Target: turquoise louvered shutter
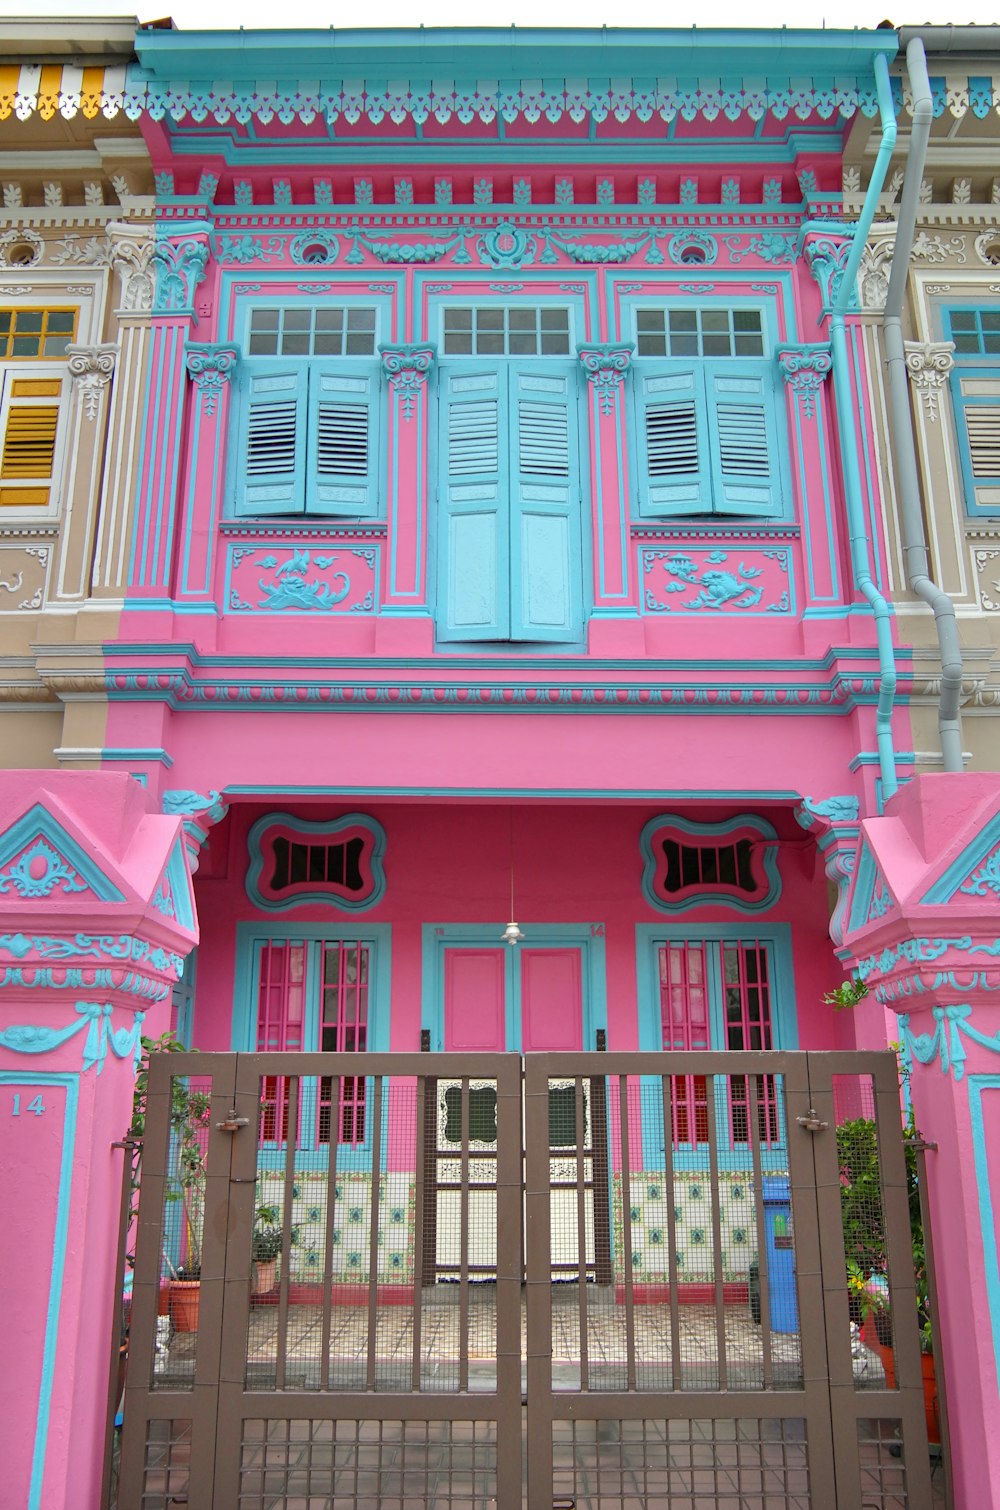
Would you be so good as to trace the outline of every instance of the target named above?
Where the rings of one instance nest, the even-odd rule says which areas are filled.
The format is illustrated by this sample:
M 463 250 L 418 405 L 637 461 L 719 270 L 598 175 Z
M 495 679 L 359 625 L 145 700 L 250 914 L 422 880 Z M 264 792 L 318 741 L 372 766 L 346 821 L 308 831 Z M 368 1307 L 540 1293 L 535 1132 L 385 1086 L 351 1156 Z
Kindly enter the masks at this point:
M 257 363 L 242 372 L 235 506 L 237 515 L 265 516 L 301 513 L 304 505 L 306 430 L 307 370 L 305 364 L 285 363 L 270 365 Z
M 971 514 L 997 514 L 1000 510 L 1000 371 L 987 366 L 969 368 L 957 365 L 950 377 L 965 485 L 966 509 Z
M 648 516 L 691 515 L 711 512 L 711 478 L 709 462 L 708 416 L 706 412 L 703 372 L 695 367 L 670 366 L 636 374 L 638 495 L 640 514 Z
M 580 466 L 577 415 L 577 368 L 567 365 L 545 366 L 534 364 L 510 368 L 511 568 L 510 589 L 512 640 L 564 642 L 579 636 L 581 615 Z
M 441 375 L 439 485 L 441 508 L 438 635 L 441 640 L 494 640 L 509 638 L 509 538 L 506 371 L 473 371 L 441 369 Z
M 310 514 L 370 517 L 378 512 L 381 453 L 379 443 L 379 371 L 377 366 L 329 368 L 313 364 L 309 372 L 308 447 L 305 511 Z
M 781 513 L 780 469 L 776 438 L 774 373 L 767 364 L 742 360 L 705 363 L 705 378 L 712 472 L 713 511 L 738 516 L 772 516 Z

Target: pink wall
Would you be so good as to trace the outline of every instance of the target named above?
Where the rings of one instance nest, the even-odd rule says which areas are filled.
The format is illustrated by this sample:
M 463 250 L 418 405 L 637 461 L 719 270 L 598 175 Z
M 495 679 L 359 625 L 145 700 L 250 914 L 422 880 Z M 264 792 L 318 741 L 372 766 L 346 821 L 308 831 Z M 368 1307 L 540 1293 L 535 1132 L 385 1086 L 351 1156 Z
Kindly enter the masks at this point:
M 214 831 L 194 884 L 203 928 L 197 976 L 195 1045 L 204 1050 L 230 1049 L 237 923 L 263 919 L 276 937 L 288 922 L 324 924 L 335 937 L 339 919 L 392 925 L 392 1050 L 417 1049 L 421 1016 L 421 929 L 424 924 L 484 924 L 501 934 L 510 909 L 510 810 L 509 806 L 363 803 L 354 805 L 377 819 L 386 830 L 386 893 L 378 906 L 362 914 L 341 914 L 330 908 L 300 907 L 289 913 L 258 914 L 244 892 L 247 830 L 269 808 L 235 805 L 223 827 Z M 642 862 L 638 837 L 646 821 L 665 807 L 533 804 L 514 807 L 515 902 L 517 917 L 529 938 L 543 933 L 545 924 L 604 924 L 610 1048 L 637 1047 L 636 924 L 681 923 L 695 935 L 699 922 L 766 929 L 774 921 L 791 925 L 801 1048 L 849 1046 L 842 1027 L 820 1003 L 822 994 L 842 977 L 829 940 L 826 880 L 819 864 L 812 874 L 812 856 L 789 812 L 766 814 L 795 845 L 781 852 L 782 895 L 772 910 L 754 917 L 716 906 L 670 916 L 648 905 L 641 890 Z M 349 807 L 314 804 L 286 809 L 314 819 L 337 816 Z M 687 817 L 718 821 L 739 808 L 688 810 Z

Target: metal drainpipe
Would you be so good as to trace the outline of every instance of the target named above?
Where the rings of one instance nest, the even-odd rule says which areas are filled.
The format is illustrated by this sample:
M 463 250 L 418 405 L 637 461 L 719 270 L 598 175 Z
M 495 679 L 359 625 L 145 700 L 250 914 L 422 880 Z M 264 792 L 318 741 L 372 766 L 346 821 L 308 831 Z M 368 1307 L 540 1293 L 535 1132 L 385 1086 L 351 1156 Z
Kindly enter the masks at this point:
M 907 578 L 913 592 L 933 610 L 942 671 L 938 719 L 944 771 L 963 771 L 960 699 L 962 683 L 962 656 L 953 601 L 929 576 L 928 550 L 920 504 L 920 494 L 901 316 L 933 107 L 924 47 L 920 37 L 913 37 L 906 48 L 906 61 L 913 99 L 909 153 L 897 220 L 897 233 L 883 321 L 887 382 L 903 549 Z
M 845 328 L 845 316 L 896 139 L 896 124 L 886 59 L 879 54 L 874 66 L 882 133 L 881 141 L 849 256 L 831 314 L 830 331 L 836 409 L 844 478 L 854 584 L 872 608 L 879 656 L 880 682 L 876 719 L 876 731 L 883 800 L 887 801 L 898 789 L 891 722 L 897 679 L 892 641 L 890 606 L 873 581 L 870 568 L 871 545 L 865 523 L 857 434 Z

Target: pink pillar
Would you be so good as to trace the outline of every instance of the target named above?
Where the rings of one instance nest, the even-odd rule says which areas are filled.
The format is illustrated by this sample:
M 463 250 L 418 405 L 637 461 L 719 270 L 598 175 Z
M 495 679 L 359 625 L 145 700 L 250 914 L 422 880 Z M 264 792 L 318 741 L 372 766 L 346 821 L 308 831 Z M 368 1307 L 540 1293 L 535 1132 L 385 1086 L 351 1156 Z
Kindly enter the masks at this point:
M 197 936 L 181 819 L 152 813 L 150 796 L 132 778 L 108 772 L 20 772 L 0 773 L 0 808 L 6 819 L 0 842 L 0 1203 L 14 1240 L 0 1247 L 0 1354 L 7 1362 L 0 1378 L 0 1412 L 4 1418 L 4 1501 L 33 1510 L 98 1510 L 109 1393 L 110 1350 L 118 1303 L 114 1287 L 124 1152 L 114 1147 L 130 1126 L 135 1065 L 141 1033 L 156 1035 L 168 1028 L 170 991 Z
M 186 368 L 194 390 L 189 461 L 181 492 L 183 510 L 176 590 L 178 600 L 213 602 L 215 549 L 222 509 L 225 468 L 219 462 L 225 452 L 228 429 L 231 381 L 238 361 L 238 349 L 230 344 L 197 344 L 188 342 L 185 351 Z
M 435 356 L 435 348 L 427 343 L 384 346 L 379 349 L 389 388 L 388 421 L 388 522 L 382 608 L 376 631 L 380 650 L 387 654 L 396 651 L 431 652 L 433 641 L 427 594 L 427 462 L 428 428 L 427 381 Z M 405 627 L 394 621 L 402 616 L 412 621 Z
M 628 458 L 626 449 L 625 380 L 633 351 L 632 345 L 612 344 L 579 345 L 578 355 L 588 380 L 590 420 L 590 465 L 594 542 L 593 585 L 594 605 L 589 634 L 589 651 L 598 654 L 628 653 L 642 648 L 641 624 L 638 617 L 629 529 Z
M 955 1505 L 1000 1510 L 1000 1274 L 996 1222 L 1000 1207 L 1000 950 L 997 922 L 1000 893 L 1000 775 L 920 775 L 891 800 L 883 817 L 863 821 L 845 942 L 877 1001 L 895 1014 L 918 1130 L 937 1150 L 928 1154 L 928 1189 L 936 1263 L 942 1349 L 936 1364 L 946 1383 Z

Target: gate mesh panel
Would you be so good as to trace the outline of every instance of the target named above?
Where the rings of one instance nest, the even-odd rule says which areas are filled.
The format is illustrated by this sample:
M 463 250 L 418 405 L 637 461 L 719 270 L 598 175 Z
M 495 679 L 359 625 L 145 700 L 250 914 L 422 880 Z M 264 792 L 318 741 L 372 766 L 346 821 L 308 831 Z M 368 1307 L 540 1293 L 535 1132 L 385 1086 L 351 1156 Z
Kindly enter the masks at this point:
M 204 1243 L 206 1190 L 209 1167 L 210 1106 L 212 1086 L 211 1078 L 175 1075 L 170 1079 L 170 1127 L 164 1183 L 160 1255 L 161 1286 L 169 1316 L 169 1326 L 159 1323 L 155 1347 L 152 1385 L 154 1389 L 191 1389 L 194 1381 L 201 1311 L 201 1263 Z
M 838 1162 L 840 1171 L 841 1216 L 846 1266 L 848 1316 L 842 1323 L 851 1327 L 851 1346 L 855 1384 L 859 1388 L 896 1388 L 892 1359 L 893 1345 L 892 1313 L 880 1157 L 880 1136 L 872 1077 L 838 1075 L 833 1077 Z
M 906 1472 L 901 1441 L 900 1421 L 890 1419 L 874 1419 L 858 1421 L 858 1436 L 862 1501 L 866 1510 L 909 1510 L 910 1498 L 907 1492 Z
M 810 1473 L 804 1421 L 799 1418 L 761 1419 L 735 1419 L 571 1421 L 556 1424 L 554 1444 L 553 1495 L 555 1503 L 572 1501 L 576 1510 L 640 1510 L 643 1506 L 668 1505 L 674 1510 L 701 1510 L 710 1505 L 722 1510 L 811 1510 Z
M 190 1419 L 176 1419 L 170 1420 L 152 1419 L 147 1423 L 145 1465 L 142 1486 L 142 1510 L 167 1510 L 171 1505 L 187 1503 L 190 1470 L 192 1423 Z
M 802 1388 L 802 1365 L 782 1076 L 662 1076 L 549 1080 L 551 1262 L 554 1386 L 558 1390 L 673 1390 Z
M 413 1510 L 434 1505 L 462 1510 L 494 1510 L 496 1499 L 496 1433 L 493 1423 L 478 1421 L 414 1421 L 347 1419 L 332 1421 L 297 1419 L 275 1421 L 249 1419 L 244 1422 L 239 1485 L 239 1510 L 346 1510 L 352 1506 L 378 1506 L 380 1510 Z

